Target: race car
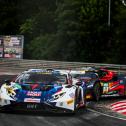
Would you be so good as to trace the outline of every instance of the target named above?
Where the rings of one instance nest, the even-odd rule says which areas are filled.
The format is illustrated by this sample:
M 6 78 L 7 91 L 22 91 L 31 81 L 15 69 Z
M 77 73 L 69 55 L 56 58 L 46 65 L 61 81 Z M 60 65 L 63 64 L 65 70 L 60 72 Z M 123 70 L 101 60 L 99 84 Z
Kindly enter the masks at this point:
M 110 96 L 125 96 L 126 94 L 126 75 L 124 74 L 118 74 L 117 72 L 110 70 L 103 68 L 105 69 L 101 68 L 103 69 L 99 69 L 97 72 L 98 75 L 101 82 L 102 91 L 102 95 L 103 97 L 107 96 L 105 97 Z
M 61 112 L 65 113 L 66 112 L 74 113 L 81 107 L 85 107 L 86 105 L 85 90 L 85 86 L 76 84 L 77 85 L 72 85 L 67 79 L 66 75 L 58 73 L 48 71 L 39 69 L 32 69 L 25 71 L 16 77 L 16 79 L 10 82 L 11 81 L 6 80 L 4 84 L 3 83 L 0 89 L 0 110 L 15 110 L 38 111 L 38 110 L 50 112 L 57 112 L 55 113 Z
M 96 101 L 99 101 L 101 97 L 122 96 L 126 96 L 126 75 L 124 74 L 119 74 L 115 71 L 109 70 L 104 68 L 100 69 L 102 68 L 98 69 L 94 71 L 90 72 L 90 71 L 85 72 L 85 74 L 78 75 L 78 77 L 82 82 L 86 83 L 87 87 L 86 96 L 87 99 L 92 99 Z M 90 78 L 89 80 L 85 78 L 86 76 Z M 81 79 L 81 77 L 85 77 L 84 78 L 84 79 Z M 93 80 L 94 82 L 90 81 Z
M 84 73 L 76 72 L 76 75 L 75 72 L 73 78 L 74 82 L 79 83 L 81 84 L 79 85 L 85 85 L 86 87 L 86 97 L 87 101 L 89 99 L 94 99 L 95 101 L 99 101 L 99 100 L 101 96 L 102 90 L 101 83 L 97 74 L 93 72 L 87 71 L 87 72 L 85 71 Z
M 97 70 L 97 74 L 98 74 L 100 80 L 106 82 L 112 80 L 112 79 L 117 77 L 117 72 L 103 68 L 101 68 Z

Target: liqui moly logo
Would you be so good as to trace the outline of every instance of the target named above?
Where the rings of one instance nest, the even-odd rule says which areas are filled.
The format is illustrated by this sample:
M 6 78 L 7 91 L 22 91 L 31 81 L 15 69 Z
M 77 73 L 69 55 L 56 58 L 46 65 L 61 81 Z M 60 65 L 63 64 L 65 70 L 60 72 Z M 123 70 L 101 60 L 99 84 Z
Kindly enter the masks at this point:
M 27 96 L 41 96 L 41 93 L 43 92 L 32 91 L 28 91 L 27 94 Z

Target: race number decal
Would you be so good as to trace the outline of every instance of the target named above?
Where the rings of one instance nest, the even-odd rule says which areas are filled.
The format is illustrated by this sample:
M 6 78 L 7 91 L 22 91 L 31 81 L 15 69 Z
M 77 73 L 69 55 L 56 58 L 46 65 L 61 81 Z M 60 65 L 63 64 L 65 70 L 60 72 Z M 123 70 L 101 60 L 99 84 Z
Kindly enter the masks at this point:
M 108 88 L 109 84 L 108 83 L 104 83 L 103 88 L 103 94 L 108 93 L 108 90 L 109 86 Z

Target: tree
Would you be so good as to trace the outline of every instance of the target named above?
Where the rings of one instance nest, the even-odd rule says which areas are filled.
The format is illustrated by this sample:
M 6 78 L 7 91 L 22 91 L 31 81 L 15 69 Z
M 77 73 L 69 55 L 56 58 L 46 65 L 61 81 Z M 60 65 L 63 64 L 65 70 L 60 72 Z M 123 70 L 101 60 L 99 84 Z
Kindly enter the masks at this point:
M 25 51 L 25 58 L 29 57 L 30 58 L 34 58 L 35 55 L 36 57 L 37 52 L 34 52 L 35 50 L 37 51 L 37 49 L 40 56 L 39 50 L 40 52 L 41 48 L 37 43 L 38 38 L 42 38 L 42 35 L 44 39 L 46 38 L 46 34 L 48 34 L 48 35 L 53 33 L 53 35 L 56 31 L 55 25 L 56 25 L 54 20 L 55 18 L 55 14 L 56 4 L 54 0 L 48 0 L 50 1 L 44 0 L 37 0 L 37 3 L 36 0 L 26 1 L 21 0 L 20 5 L 22 6 L 22 10 L 23 12 L 26 11 L 26 14 L 24 14 L 26 18 L 24 18 L 23 22 L 20 27 L 20 33 L 25 35 Z M 29 48 L 32 44 L 33 47 L 31 48 L 33 52 L 32 55 L 31 56 L 30 48 Z M 49 40 L 45 40 L 46 43 Z M 36 45 L 32 43 L 36 43 L 38 45 Z M 39 57 L 42 58 L 42 56 Z M 52 36 L 51 34 L 50 37 Z M 27 10 L 28 8 L 28 12 Z M 36 54 L 33 54 L 34 53 Z
M 107 2 L 103 0 L 89 0 L 91 1 L 83 0 L 77 0 L 79 1 L 73 0 L 64 0 L 63 2 L 59 4 L 57 11 L 57 21 L 58 27 L 57 36 L 59 44 L 59 48 L 62 48 L 61 55 L 62 59 L 67 60 L 94 62 L 98 62 L 102 61 L 103 62 L 105 58 L 105 53 L 101 53 L 104 51 L 106 52 L 107 51 L 103 48 L 107 48 L 108 38 L 107 17 Z
M 17 15 L 18 15 L 17 0 L 0 0 L 0 23 L 1 21 L 0 26 L 0 34 L 3 35 L 10 35 L 17 34 L 19 27 L 19 21 Z
M 55 49 L 57 45 L 53 43 L 55 43 L 55 38 L 56 40 L 55 34 L 45 34 L 47 35 L 42 35 L 38 37 L 37 37 L 30 42 L 30 46 L 28 45 L 30 47 L 27 47 L 27 51 L 28 51 L 30 52 L 33 59 L 40 59 L 49 60 L 47 59 L 52 60 L 59 58 L 57 57 L 58 55 Z
M 116 1 L 115 3 L 116 13 L 114 13 L 114 18 L 115 22 L 116 22 L 114 26 L 113 39 L 115 44 L 113 45 L 115 45 L 113 49 L 113 52 L 112 53 L 113 57 L 110 62 L 115 63 L 121 64 L 125 64 L 126 62 L 125 58 L 124 57 L 126 56 L 125 52 L 126 44 L 125 46 L 126 39 L 125 35 L 126 31 L 125 26 L 126 28 L 126 6 L 123 5 L 120 1 Z
M 5 35 L 16 34 L 20 34 L 24 35 L 25 40 L 24 47 L 24 58 L 31 59 L 41 59 L 56 60 L 79 61 L 87 62 L 118 63 L 122 63 L 120 64 L 126 63 L 125 56 L 125 47 L 126 49 L 125 43 L 126 39 L 125 37 L 126 29 L 125 31 L 126 23 L 125 24 L 126 16 L 126 8 L 121 1 L 117 0 L 111 0 L 111 24 L 112 25 L 108 26 L 108 0 L 26 0 L 28 1 L 20 0 L 0 0 L 0 21 L 1 19 L 0 28 L 0 33 Z

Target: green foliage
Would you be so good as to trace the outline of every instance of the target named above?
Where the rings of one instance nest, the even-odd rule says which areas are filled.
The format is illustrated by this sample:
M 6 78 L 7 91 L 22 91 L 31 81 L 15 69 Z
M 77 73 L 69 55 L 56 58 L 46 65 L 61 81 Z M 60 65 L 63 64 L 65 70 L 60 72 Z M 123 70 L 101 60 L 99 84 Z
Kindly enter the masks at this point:
M 16 31 L 17 33 L 19 27 L 18 24 L 19 23 L 17 15 L 18 15 L 17 12 L 18 11 L 17 4 L 17 0 L 9 0 L 11 1 L 5 0 L 0 0 L 0 34 L 2 35 L 6 34 L 4 35 L 8 34 L 6 35 L 10 34 L 8 35 L 12 34 L 16 34 Z
M 1 19 L 0 28 L 0 34 L 23 34 L 25 38 L 24 49 L 24 58 L 31 59 L 39 59 L 58 60 L 92 62 L 114 63 L 118 63 L 125 64 L 126 60 L 124 59 L 125 55 L 125 51 L 126 45 L 125 46 L 126 37 L 125 39 L 126 28 L 125 30 L 126 24 L 126 7 L 122 4 L 120 0 L 111 0 L 111 27 L 108 26 L 108 0 L 25 0 L 27 1 L 21 0 L 3 0 L 5 1 L 0 0 L 0 21 Z
M 106 7 L 103 8 L 103 5 L 105 5 L 105 2 L 103 1 L 89 0 L 91 1 L 83 0 L 84 1 L 80 0 L 76 1 L 77 0 L 64 0 L 64 1 L 59 7 L 57 10 L 58 17 L 57 20 L 58 28 L 57 33 L 57 37 L 59 41 L 60 45 L 64 50 L 62 52 L 62 59 L 64 60 L 68 60 L 94 62 L 99 62 L 105 59 L 103 56 L 104 54 L 98 52 L 103 50 L 103 47 L 99 46 L 102 44 L 105 45 L 107 40 L 107 33 L 108 29 L 106 29 L 106 20 L 103 20 L 103 15 L 105 19 L 106 13 Z M 101 37 L 103 34 L 105 39 L 103 40 L 102 41 Z
M 125 41 L 126 43 L 126 6 L 124 6 L 121 2 L 117 2 L 116 5 L 117 6 L 116 9 L 117 12 L 115 16 L 114 17 L 114 18 L 116 22 L 113 34 L 113 40 L 114 46 L 113 51 L 111 55 L 113 55 L 113 57 L 110 61 L 110 62 L 124 64 L 126 63 L 126 59 L 124 58 L 126 55 L 125 51 L 126 47 Z
M 29 45 L 30 45 L 28 48 L 28 52 L 30 52 L 29 56 L 30 54 L 32 57 L 30 58 L 39 59 L 48 59 L 52 60 L 57 57 L 57 53 L 55 52 L 56 46 L 55 39 L 56 39 L 55 35 L 51 34 L 45 34 L 47 35 L 42 35 L 38 37 L 37 37 L 31 41 Z

